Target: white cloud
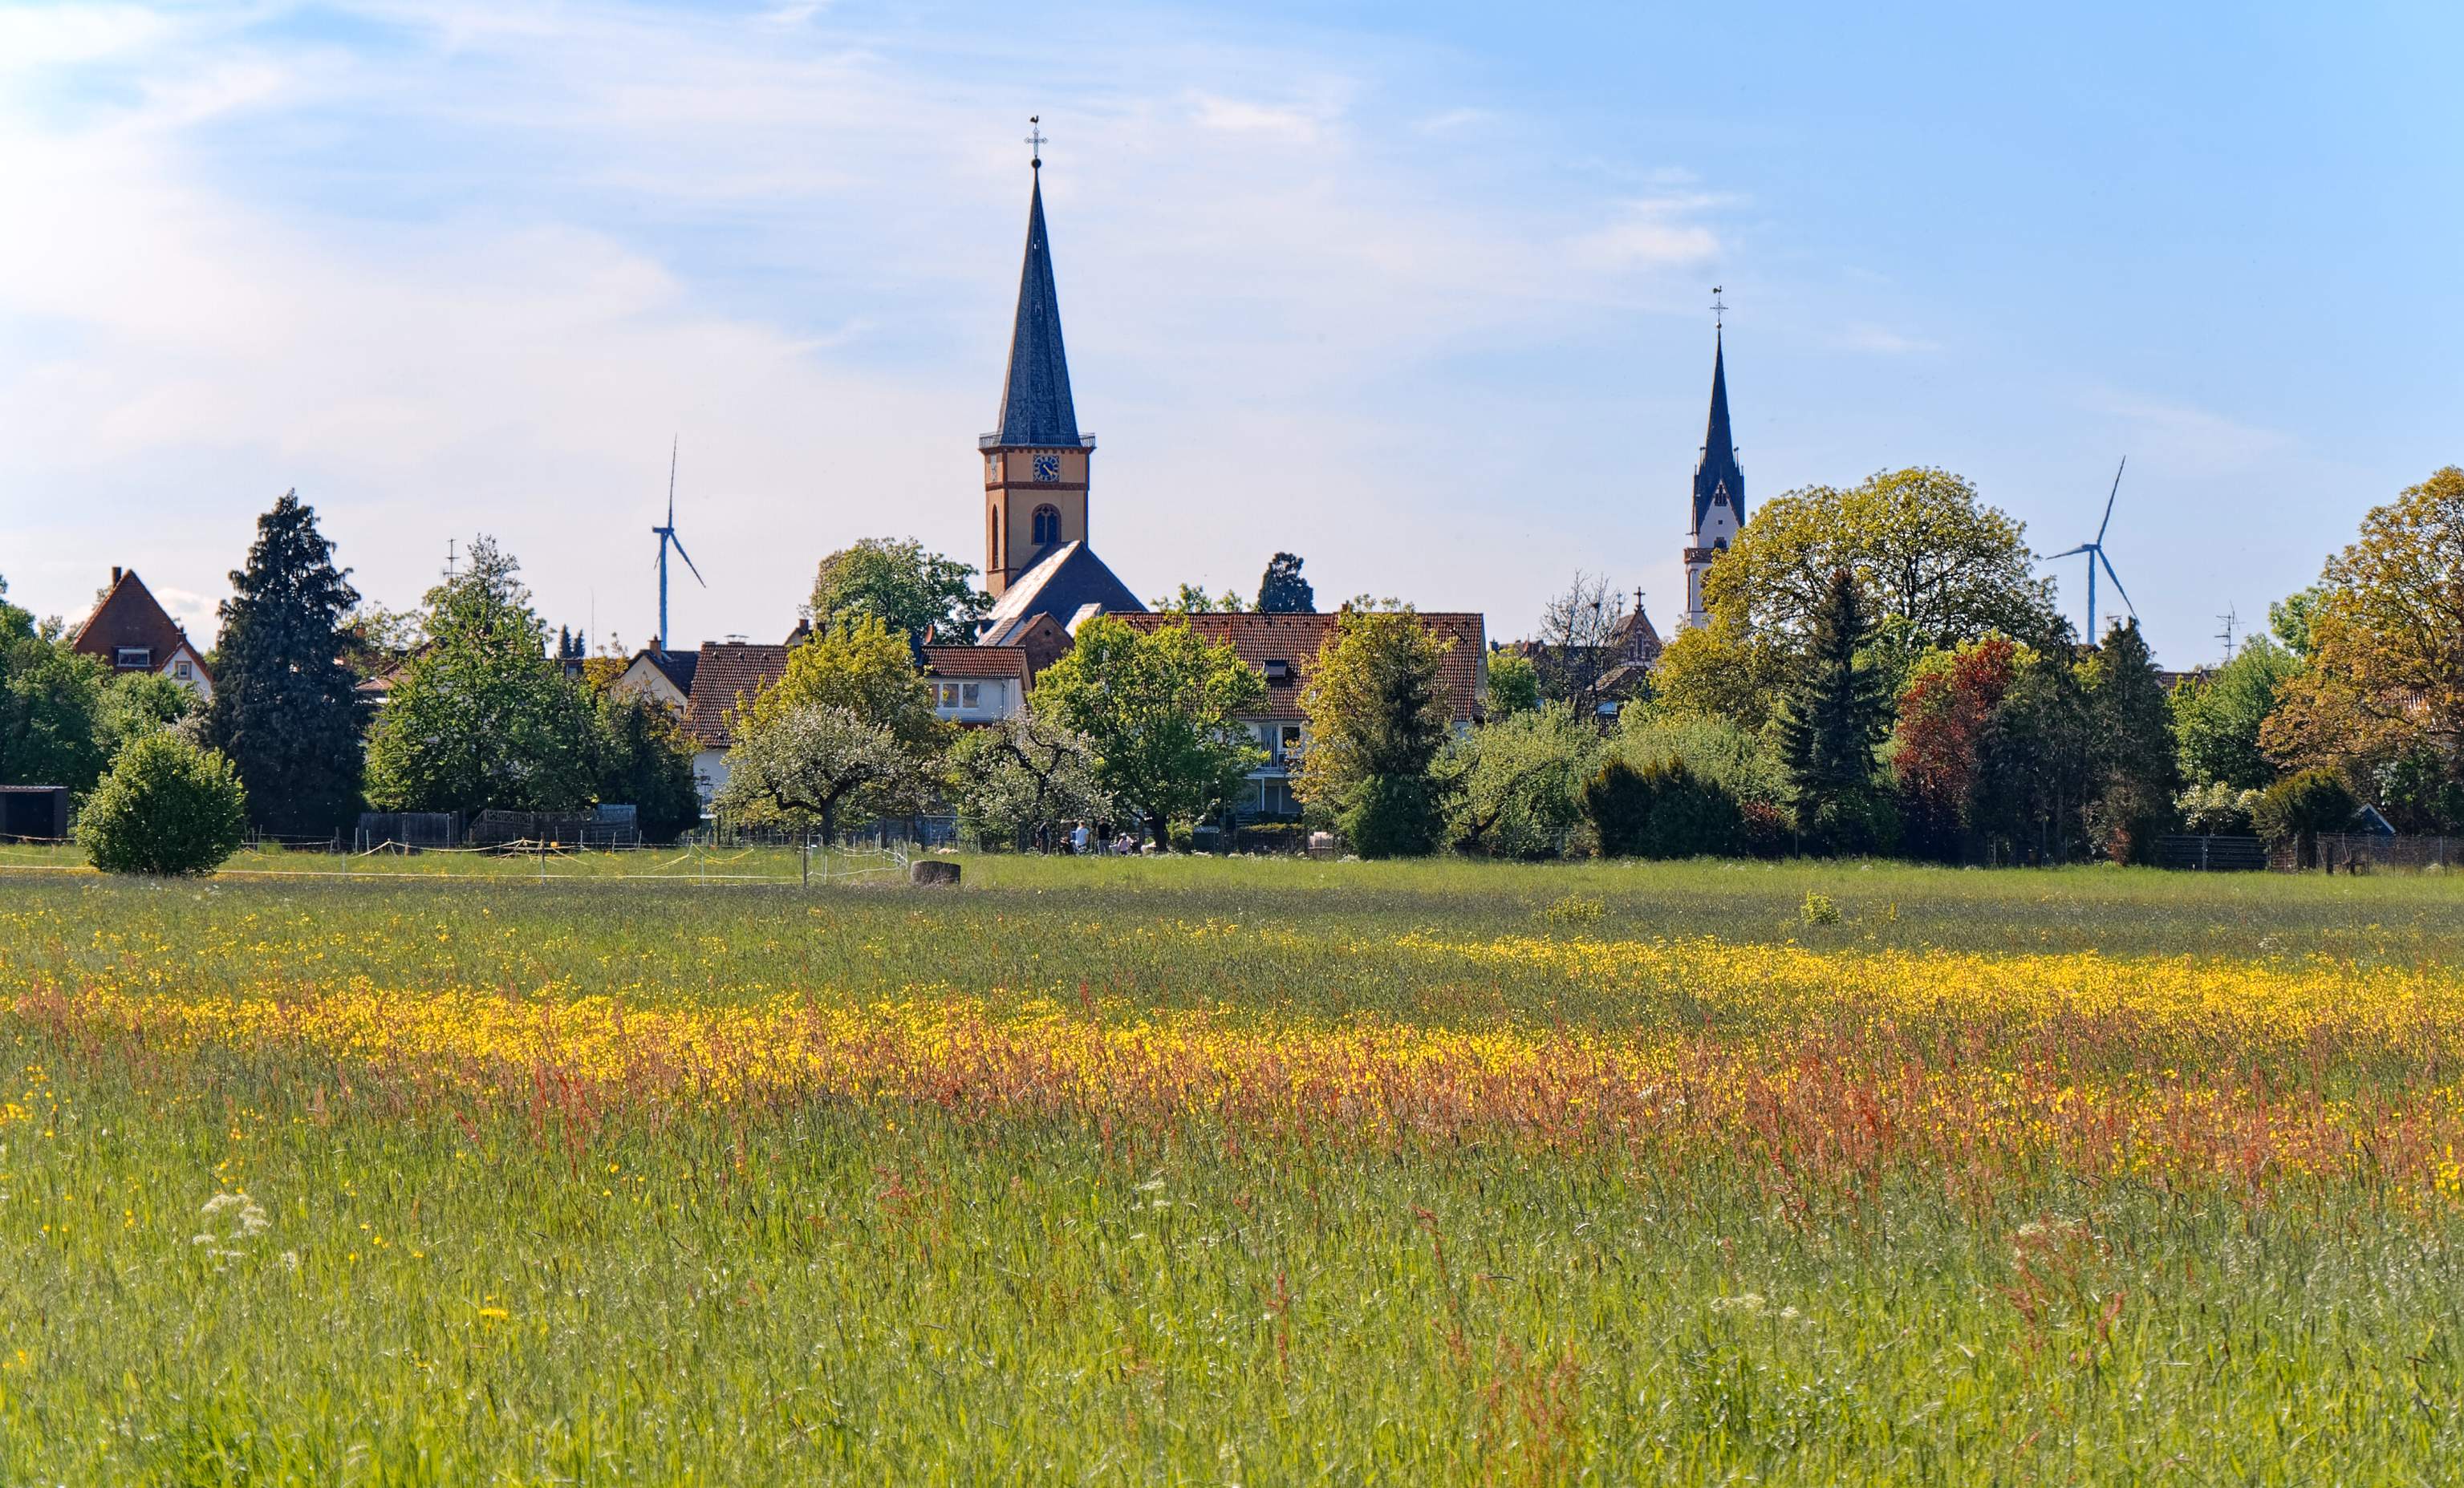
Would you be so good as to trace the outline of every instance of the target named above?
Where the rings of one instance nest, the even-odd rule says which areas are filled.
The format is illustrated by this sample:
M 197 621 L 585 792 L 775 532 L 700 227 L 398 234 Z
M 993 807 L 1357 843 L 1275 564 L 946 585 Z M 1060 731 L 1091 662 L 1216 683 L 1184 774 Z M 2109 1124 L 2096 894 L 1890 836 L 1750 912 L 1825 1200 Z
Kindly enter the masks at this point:
M 1575 257 L 1586 264 L 1612 270 L 1696 265 L 1709 260 L 1721 251 L 1721 241 L 1712 228 L 1698 220 L 1701 213 L 1723 203 L 1721 198 L 1702 193 L 1638 198 L 1621 204 L 1612 223 L 1578 235 L 1571 246 Z
M 2296 443 L 2290 434 L 2238 421 L 2228 416 L 2176 402 L 2109 389 L 2092 391 L 2084 402 L 2091 409 L 2120 418 L 2133 427 L 2133 453 L 2181 471 L 2199 476 L 2228 475 L 2259 468 L 2278 460 Z
M 142 72 L 135 103 L 72 120 L 0 116 L 0 170 L 16 230 L 0 236 L 0 425 L 40 432 L 12 455 L 7 489 L 76 492 L 8 528 L 41 536 L 6 570 L 21 602 L 61 609 L 94 586 L 98 563 L 131 562 L 209 609 L 257 512 L 296 484 L 374 597 L 403 605 L 432 579 L 447 536 L 490 530 L 519 555 L 553 619 L 647 636 L 649 523 L 664 490 L 667 435 L 682 434 L 679 523 L 715 587 L 676 594 L 680 636 L 783 632 L 818 555 L 863 534 L 898 531 L 973 558 L 972 436 L 990 421 L 1023 217 L 1023 118 L 1012 82 L 969 80 L 969 57 L 885 51 L 825 15 L 707 18 L 495 5 L 361 9 L 397 39 L 346 55 L 229 21 L 182 29 L 133 13 L 95 47 Z M 1528 344 L 1631 304 L 1638 279 L 1714 253 L 1720 198 L 1699 191 L 1527 210 L 1466 188 L 1454 142 L 1420 145 L 1422 116 L 1370 108 L 1365 84 L 1317 56 L 1236 49 L 1113 54 L 1089 61 L 1045 173 L 1082 416 L 1101 430 L 1102 550 L 1143 593 L 1202 571 L 1246 585 L 1271 547 L 1306 541 L 1327 589 L 1426 590 L 1429 603 L 1484 604 L 1505 560 L 1492 551 L 1398 553 L 1392 536 L 1458 470 L 1424 448 L 1455 439 L 1369 388 L 1473 347 Z M 1556 551 L 1525 564 L 1556 580 Z M 269 116 L 285 150 L 263 153 Z
M 1836 342 L 1844 349 L 1891 356 L 1938 352 L 1943 349 L 1941 343 L 1932 339 L 1904 334 L 1869 322 L 1852 322 L 1844 328 Z

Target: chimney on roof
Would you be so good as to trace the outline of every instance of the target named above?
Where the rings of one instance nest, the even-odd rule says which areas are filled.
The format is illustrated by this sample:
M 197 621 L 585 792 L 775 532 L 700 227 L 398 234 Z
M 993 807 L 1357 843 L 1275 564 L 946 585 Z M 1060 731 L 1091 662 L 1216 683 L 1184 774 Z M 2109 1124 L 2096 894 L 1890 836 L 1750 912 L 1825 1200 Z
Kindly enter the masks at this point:
M 111 570 L 111 583 L 116 586 L 121 580 L 123 570 L 120 565 L 114 565 Z

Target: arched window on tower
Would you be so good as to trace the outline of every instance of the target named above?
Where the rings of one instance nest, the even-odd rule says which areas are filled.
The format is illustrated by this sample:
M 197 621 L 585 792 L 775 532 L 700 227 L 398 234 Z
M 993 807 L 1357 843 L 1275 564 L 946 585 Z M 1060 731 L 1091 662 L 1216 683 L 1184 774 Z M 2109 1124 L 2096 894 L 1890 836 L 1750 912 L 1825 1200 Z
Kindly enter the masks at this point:
M 1032 514 L 1032 540 L 1039 548 L 1059 542 L 1061 538 L 1061 514 L 1057 507 L 1047 504 L 1037 507 Z

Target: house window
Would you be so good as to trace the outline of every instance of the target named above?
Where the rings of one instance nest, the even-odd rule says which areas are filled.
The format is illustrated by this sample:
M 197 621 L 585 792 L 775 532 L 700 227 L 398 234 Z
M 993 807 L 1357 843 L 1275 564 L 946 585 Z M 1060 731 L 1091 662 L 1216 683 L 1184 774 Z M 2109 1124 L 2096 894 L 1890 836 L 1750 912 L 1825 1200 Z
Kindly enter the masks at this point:
M 975 710 L 980 706 L 980 684 L 973 681 L 963 682 L 941 681 L 936 684 L 935 703 L 937 708 L 943 710 Z
M 1286 683 L 1291 680 L 1291 665 L 1287 660 L 1278 659 L 1271 659 L 1265 662 L 1263 669 L 1265 679 L 1271 684 Z
M 1298 724 L 1283 724 L 1278 727 L 1277 753 L 1279 758 L 1295 759 L 1303 753 L 1303 726 Z
M 1047 504 L 1037 507 L 1032 514 L 1032 540 L 1039 546 L 1059 542 L 1061 538 L 1061 514 L 1057 507 Z
M 120 669 L 150 669 L 150 647 L 128 647 L 124 646 L 116 648 L 115 665 Z
M 181 660 L 174 664 L 174 676 L 180 680 L 189 680 L 193 674 L 190 662 L 187 660 Z

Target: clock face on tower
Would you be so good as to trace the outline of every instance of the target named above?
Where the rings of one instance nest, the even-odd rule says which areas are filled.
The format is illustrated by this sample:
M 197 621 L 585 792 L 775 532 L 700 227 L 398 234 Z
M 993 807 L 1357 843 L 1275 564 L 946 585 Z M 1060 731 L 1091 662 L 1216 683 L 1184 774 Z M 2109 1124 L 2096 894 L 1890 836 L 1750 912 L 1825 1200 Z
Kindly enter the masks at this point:
M 1057 454 L 1040 454 L 1034 457 L 1033 466 L 1034 479 L 1042 484 L 1055 482 L 1059 479 L 1060 464 Z

